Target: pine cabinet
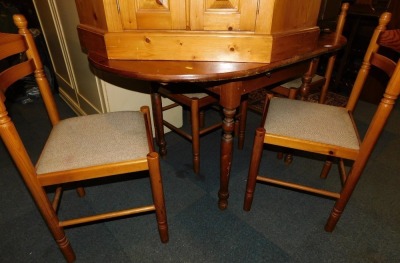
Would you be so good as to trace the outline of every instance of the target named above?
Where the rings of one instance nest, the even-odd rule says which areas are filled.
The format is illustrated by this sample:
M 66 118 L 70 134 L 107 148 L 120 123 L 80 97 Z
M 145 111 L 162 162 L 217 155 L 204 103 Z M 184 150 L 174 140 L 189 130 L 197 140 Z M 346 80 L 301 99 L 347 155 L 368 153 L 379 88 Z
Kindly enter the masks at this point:
M 75 0 L 79 16 L 80 23 L 78 27 L 81 45 L 84 49 L 112 59 L 165 60 L 217 61 L 248 62 L 271 62 L 290 57 L 313 48 L 319 35 L 319 29 L 317 22 L 321 0 Z

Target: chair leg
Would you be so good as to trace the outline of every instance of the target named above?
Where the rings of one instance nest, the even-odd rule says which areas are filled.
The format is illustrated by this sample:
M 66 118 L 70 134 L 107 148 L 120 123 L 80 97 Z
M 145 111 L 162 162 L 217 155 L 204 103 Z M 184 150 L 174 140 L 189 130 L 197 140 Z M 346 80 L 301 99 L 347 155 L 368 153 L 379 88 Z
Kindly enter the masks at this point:
M 26 185 L 39 210 L 54 238 L 65 258 L 69 262 L 73 262 L 76 257 L 68 239 L 65 234 L 63 228 L 59 226 L 59 220 L 55 211 L 44 189 L 38 183 L 37 176 L 33 166 L 21 140 L 18 135 L 15 127 L 8 117 L 7 113 L 3 111 L 0 114 L 0 128 L 1 130 L 0 135 L 4 142 L 17 166 Z M 11 148 L 11 142 L 14 144 Z
M 322 88 L 321 89 L 319 101 L 320 104 L 324 104 L 325 103 L 328 92 L 330 82 L 334 65 L 335 64 L 336 56 L 334 55 L 329 58 L 327 68 L 325 71 L 326 72 L 325 77 L 325 82 Z
M 54 209 L 52 204 L 48 198 L 44 190 L 38 185 L 27 182 L 27 185 L 30 189 L 33 198 L 47 225 L 53 236 L 53 237 L 60 249 L 67 262 L 74 262 L 76 258 L 75 254 L 67 237 L 66 236 L 63 228 L 59 226 L 59 220 L 57 215 Z
M 157 91 L 157 85 L 159 84 L 152 84 L 151 100 L 153 113 L 153 117 L 155 129 L 155 136 L 156 142 L 159 148 L 159 152 L 161 156 L 165 156 L 167 153 L 165 135 L 164 137 L 163 117 L 161 96 Z
M 290 165 L 292 163 L 293 159 L 293 154 L 291 153 L 287 153 L 284 159 L 284 163 L 287 165 Z
M 78 187 L 77 186 L 76 191 L 79 197 L 84 197 L 85 195 L 85 189 L 82 187 Z
M 288 98 L 291 99 L 295 99 L 297 98 L 298 90 L 297 88 L 291 88 L 290 87 L 289 92 Z
M 352 194 L 353 190 L 354 190 L 364 168 L 366 164 L 368 157 L 361 160 L 355 161 L 340 194 L 340 198 L 336 201 L 325 226 L 325 230 L 328 232 L 332 232 L 340 218 Z
M 242 150 L 244 146 L 245 134 L 246 125 L 247 117 L 247 112 L 248 102 L 247 98 L 241 101 L 240 110 L 239 125 L 238 144 L 238 149 L 241 150 Z
M 234 133 L 233 131 L 234 137 L 239 137 L 240 123 L 240 117 L 239 117 L 235 119 L 234 128 Z M 239 145 L 238 148 L 240 147 Z M 238 143 L 240 143 L 239 141 Z
M 159 234 L 160 236 L 161 242 L 166 243 L 169 239 L 167 219 L 162 182 L 160 165 L 159 160 L 159 155 L 155 152 L 147 154 L 147 158 L 149 166 L 150 179 L 153 199 L 155 207 L 156 216 L 158 227 Z
M 203 128 L 205 125 L 205 113 L 202 109 L 200 112 L 199 110 L 199 128 Z
M 253 199 L 257 177 L 261 160 L 263 150 L 265 130 L 264 128 L 257 128 L 254 141 L 249 171 L 247 182 L 246 190 L 243 209 L 246 211 L 250 211 Z
M 199 108 L 198 99 L 193 99 L 191 103 L 191 119 L 192 139 L 192 143 L 193 165 L 193 169 L 196 174 L 200 173 L 199 172 L 200 166 L 200 130 L 199 123 L 200 125 L 199 114 L 200 116 Z
M 322 170 L 320 176 L 320 178 L 324 178 L 323 179 L 327 178 L 327 176 L 332 166 L 333 162 L 332 157 L 328 156 L 325 162 Z

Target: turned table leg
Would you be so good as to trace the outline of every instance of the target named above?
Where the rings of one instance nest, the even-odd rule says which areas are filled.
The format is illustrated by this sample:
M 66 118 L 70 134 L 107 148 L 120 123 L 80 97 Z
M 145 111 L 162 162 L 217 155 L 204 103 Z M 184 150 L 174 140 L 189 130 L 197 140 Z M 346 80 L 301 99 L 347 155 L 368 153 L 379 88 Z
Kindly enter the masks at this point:
M 241 97 L 243 93 L 243 83 L 240 81 L 235 81 L 237 82 L 226 83 L 222 85 L 218 86 L 218 93 L 220 96 L 220 104 L 223 108 L 224 119 L 222 127 L 223 133 L 221 140 L 220 171 L 220 188 L 218 194 L 219 199 L 218 204 L 219 208 L 222 210 L 226 209 L 228 205 L 229 191 L 229 181 L 232 163 L 233 147 L 233 134 L 235 126 L 235 120 L 236 110 L 239 106 L 241 101 Z
M 233 134 L 235 123 L 234 119 L 236 111 L 235 109 L 228 109 L 224 108 L 223 111 L 224 115 L 223 126 L 222 125 L 223 133 L 221 141 L 220 173 L 220 189 L 218 193 L 219 200 L 218 204 L 220 209 L 223 210 L 227 208 L 228 202 L 227 200 L 229 196 L 229 192 L 228 187 L 231 167 L 233 148 Z

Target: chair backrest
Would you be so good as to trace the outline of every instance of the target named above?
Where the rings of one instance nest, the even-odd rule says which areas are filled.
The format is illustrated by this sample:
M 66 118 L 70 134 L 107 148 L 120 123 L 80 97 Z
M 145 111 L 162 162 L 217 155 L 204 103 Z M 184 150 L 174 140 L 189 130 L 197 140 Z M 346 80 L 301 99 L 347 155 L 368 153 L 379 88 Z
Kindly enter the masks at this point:
M 336 35 L 335 39 L 335 43 L 338 43 L 343 33 L 343 31 L 346 19 L 348 8 L 349 10 L 349 3 L 343 3 L 341 7 L 341 10 L 337 19 L 337 22 L 335 31 Z
M 350 95 L 348 103 L 346 108 L 350 111 L 353 112 L 366 81 L 372 65 L 373 66 L 380 69 L 387 74 L 389 78 L 393 78 L 396 66 L 396 62 L 389 58 L 378 53 L 380 46 L 388 47 L 400 53 L 399 44 L 399 30 L 386 30 L 386 26 L 390 21 L 392 13 L 386 12 L 381 15 L 379 20 L 379 24 L 376 28 L 372 36 L 368 47 Z M 399 92 L 400 87 L 391 87 L 390 83 L 386 88 L 384 97 L 389 96 L 397 97 Z
M 19 63 L 14 60 L 5 69 L 1 68 L 0 75 L 0 136 L 8 149 L 18 168 L 23 174 L 25 179 L 30 180 L 35 177 L 36 173 L 35 168 L 30 158 L 18 133 L 16 128 L 8 114 L 5 103 L 6 97 L 6 92 L 12 84 L 30 74 L 34 74 L 38 86 L 48 114 L 53 125 L 59 122 L 59 114 L 47 79 L 44 73 L 42 63 L 32 35 L 27 28 L 27 22 L 24 16 L 20 15 L 14 15 L 14 21 L 19 29 L 19 34 L 12 34 L 0 33 L 0 60 L 16 55 L 26 58 L 21 59 Z M 37 184 L 26 183 L 28 187 L 37 187 Z M 41 191 L 37 189 L 29 189 L 32 191 Z M 16 85 L 15 88 L 23 88 Z
M 6 98 L 5 95 L 7 90 L 12 84 L 30 74 L 34 74 L 37 83 L 51 121 L 54 126 L 59 120 L 59 114 L 47 79 L 44 72 L 42 63 L 32 35 L 27 26 L 27 22 L 24 16 L 20 15 L 14 15 L 14 21 L 19 30 L 18 34 L 12 34 L 0 33 L 0 60 L 5 59 L 14 55 L 20 55 L 21 59 L 20 63 L 12 64 L 8 67 L 0 72 L 0 113 L 2 117 L 6 110 L 6 108 L 4 103 Z
M 335 53 L 330 56 L 326 67 L 324 76 L 325 80 L 325 81 L 322 88 L 321 89 L 321 94 L 318 102 L 322 104 L 325 103 L 326 98 L 330 84 L 334 67 L 336 59 L 336 53 Z M 347 14 L 349 7 L 349 3 L 343 3 L 341 6 L 341 10 L 337 20 L 335 32 L 335 36 L 334 43 L 337 44 L 340 40 L 342 36 L 345 23 Z
M 396 62 L 389 58 L 378 53 L 379 48 L 380 46 L 389 48 L 400 53 L 400 30 L 386 30 L 386 26 L 389 22 L 391 17 L 391 13 L 385 12 L 380 16 L 379 24 L 376 28 L 371 39 L 371 40 L 351 93 L 348 104 L 346 108 L 351 112 L 355 109 L 356 104 L 371 68 L 373 66 L 382 70 L 382 72 L 386 73 L 390 79 L 387 85 L 380 103 L 375 113 L 364 137 L 360 148 L 360 152 L 370 153 L 379 137 L 400 93 L 400 60 Z M 360 155 L 360 158 L 368 158 L 368 155 Z

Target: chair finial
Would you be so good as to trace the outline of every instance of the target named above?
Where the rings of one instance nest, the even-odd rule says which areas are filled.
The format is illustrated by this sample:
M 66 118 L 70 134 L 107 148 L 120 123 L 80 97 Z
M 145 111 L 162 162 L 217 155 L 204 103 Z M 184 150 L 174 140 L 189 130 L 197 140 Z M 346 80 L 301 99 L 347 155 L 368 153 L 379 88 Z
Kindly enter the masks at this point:
M 15 24 L 19 29 L 23 29 L 27 28 L 28 23 L 26 19 L 23 15 L 19 14 L 15 14 L 14 16 L 13 14 L 13 19 Z
M 348 10 L 350 6 L 350 4 L 349 3 L 343 3 L 341 7 L 342 12 L 343 11 L 346 11 L 346 14 Z
M 389 12 L 385 12 L 380 16 L 379 23 L 379 24 L 386 25 L 390 22 L 392 14 Z

